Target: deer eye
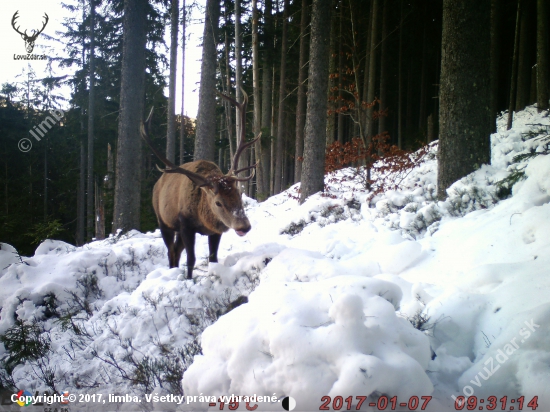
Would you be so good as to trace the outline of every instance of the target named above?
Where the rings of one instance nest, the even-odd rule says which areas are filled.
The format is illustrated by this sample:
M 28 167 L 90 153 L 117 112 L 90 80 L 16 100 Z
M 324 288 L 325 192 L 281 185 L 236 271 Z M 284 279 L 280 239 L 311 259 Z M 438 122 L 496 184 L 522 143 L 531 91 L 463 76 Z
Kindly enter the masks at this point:
M 222 204 L 218 201 L 215 202 L 216 206 L 221 207 L 222 207 Z

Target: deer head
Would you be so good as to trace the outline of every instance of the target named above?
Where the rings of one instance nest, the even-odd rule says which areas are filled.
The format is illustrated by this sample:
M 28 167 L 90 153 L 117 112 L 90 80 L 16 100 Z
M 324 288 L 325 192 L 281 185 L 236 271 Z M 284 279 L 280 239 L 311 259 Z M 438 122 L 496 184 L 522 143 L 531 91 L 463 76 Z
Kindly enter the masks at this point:
M 19 29 L 20 26 L 16 27 L 15 25 L 18 17 L 18 11 L 16 11 L 13 16 L 11 22 L 12 26 L 17 33 L 19 33 L 25 42 L 26 51 L 30 54 L 33 50 L 35 41 L 39 34 L 43 31 L 47 24 L 49 20 L 48 14 L 44 13 L 45 20 L 41 29 L 37 30 L 33 29 L 33 33 L 29 36 L 26 29 L 23 33 Z

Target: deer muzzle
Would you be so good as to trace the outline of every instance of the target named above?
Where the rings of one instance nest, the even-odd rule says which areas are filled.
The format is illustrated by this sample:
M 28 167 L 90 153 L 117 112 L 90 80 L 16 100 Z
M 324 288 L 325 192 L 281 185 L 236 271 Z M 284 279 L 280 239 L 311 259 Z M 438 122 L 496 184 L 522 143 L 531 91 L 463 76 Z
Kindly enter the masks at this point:
M 238 236 L 244 236 L 251 230 L 251 226 L 248 220 L 242 224 L 242 225 L 234 229 Z

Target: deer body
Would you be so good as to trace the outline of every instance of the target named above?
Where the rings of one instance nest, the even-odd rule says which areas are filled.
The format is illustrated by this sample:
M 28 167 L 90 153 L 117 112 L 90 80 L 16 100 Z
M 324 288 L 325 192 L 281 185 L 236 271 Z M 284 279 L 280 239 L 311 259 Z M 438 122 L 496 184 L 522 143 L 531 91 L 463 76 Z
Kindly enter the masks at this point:
M 228 227 L 215 217 L 208 205 L 205 193 L 193 182 L 185 176 L 176 174 L 163 174 L 154 187 L 153 194 L 153 206 L 158 219 L 171 228 L 175 230 L 178 226 L 181 219 L 192 220 L 195 222 L 194 226 L 197 232 L 204 235 L 220 234 L 227 231 Z M 181 165 L 182 168 L 196 172 L 207 177 L 207 173 L 216 176 L 221 176 L 222 174 L 218 167 L 213 163 L 205 161 L 198 161 Z
M 163 239 L 168 248 L 169 267 L 178 267 L 181 254 L 185 247 L 187 254 L 187 270 L 188 278 L 192 278 L 193 268 L 196 260 L 194 249 L 196 233 L 209 236 L 209 262 L 217 262 L 217 253 L 222 234 L 232 228 L 241 236 L 247 233 L 251 227 L 249 221 L 244 212 L 238 188 L 234 182 L 224 182 L 224 176 L 218 166 L 211 162 L 200 160 L 179 166 L 213 181 L 218 181 L 218 194 L 211 188 L 201 187 L 189 178 L 181 174 L 171 173 L 164 173 L 155 185 L 153 192 L 153 206 L 156 214 Z
M 254 170 L 254 165 L 235 170 L 239 157 L 244 150 L 256 142 L 261 136 L 246 144 L 244 140 L 245 133 L 242 127 L 240 143 L 233 160 L 233 165 L 227 174 L 223 174 L 217 165 L 210 161 L 200 160 L 177 166 L 172 163 L 156 150 L 149 138 L 148 131 L 153 111 L 141 129 L 142 136 L 154 153 L 167 167 L 153 189 L 153 204 L 163 239 L 167 247 L 170 268 L 178 267 L 181 254 L 185 247 L 187 255 L 187 277 L 191 280 L 195 261 L 195 237 L 197 233 L 209 236 L 209 262 L 217 262 L 217 253 L 222 234 L 232 228 L 239 236 L 243 236 L 252 228 L 244 210 L 237 182 L 250 180 L 254 174 L 242 178 L 236 177 L 238 173 L 250 169 Z M 237 106 L 241 113 L 243 126 L 245 121 L 247 97 L 244 92 L 245 99 L 241 104 L 226 96 L 221 95 Z

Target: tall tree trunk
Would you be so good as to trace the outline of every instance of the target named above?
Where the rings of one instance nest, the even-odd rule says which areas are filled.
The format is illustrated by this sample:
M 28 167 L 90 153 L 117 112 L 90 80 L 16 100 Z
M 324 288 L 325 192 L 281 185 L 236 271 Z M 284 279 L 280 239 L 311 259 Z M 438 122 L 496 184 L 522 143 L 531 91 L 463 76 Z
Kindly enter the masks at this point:
M 371 52 L 370 48 L 372 29 L 371 31 L 372 17 L 372 0 L 369 4 L 369 11 L 368 13 L 369 17 L 367 21 L 365 41 L 365 68 L 363 72 L 363 92 L 362 99 L 365 103 L 367 101 L 369 89 L 369 81 L 370 59 Z M 366 132 L 367 129 L 366 120 L 366 116 L 364 116 L 363 123 L 363 127 Z
M 143 116 L 145 89 L 145 67 L 146 25 L 148 4 L 146 0 L 124 0 L 123 34 L 123 50 L 121 80 L 121 85 L 116 166 L 116 173 L 113 226 L 113 231 L 120 229 L 124 231 L 140 228 L 140 199 L 141 189 L 140 168 L 135 165 L 141 165 L 141 141 L 139 129 Z
M 440 103 L 440 132 L 438 162 L 438 197 L 443 200 L 446 196 L 446 189 L 454 182 L 490 162 L 490 135 L 492 128 L 490 106 L 490 86 L 487 80 L 490 75 L 490 3 L 476 0 L 443 0 L 443 16 Z
M 294 183 L 293 176 L 294 178 L 294 163 L 291 156 L 284 156 L 283 181 L 283 187 L 288 187 Z M 295 143 L 288 139 L 284 139 L 284 153 L 291 153 L 295 147 Z M 285 124 L 291 124 L 295 119 L 295 114 L 288 112 L 286 114 Z
M 338 61 L 338 85 L 337 102 L 336 107 L 339 109 L 343 106 L 343 91 L 344 53 L 344 43 L 342 39 L 343 29 L 343 0 L 340 0 L 339 5 L 339 34 L 340 42 L 339 40 Z M 339 110 L 337 116 L 337 138 L 339 143 L 342 144 L 344 143 L 344 114 Z
M 522 0 L 518 0 L 516 20 L 515 34 L 513 55 L 512 64 L 512 70 L 510 88 L 509 106 L 507 124 L 507 130 L 511 129 L 513 121 L 513 113 L 515 105 L 516 90 L 517 86 L 518 60 L 519 43 L 520 23 L 522 4 Z
M 94 236 L 94 186 L 94 136 L 95 98 L 95 7 L 94 0 L 90 0 L 90 40 L 89 63 L 89 90 L 88 113 L 88 122 L 87 175 L 87 237 L 90 241 Z
M 235 69 L 236 91 L 236 96 L 238 102 L 242 101 L 242 46 L 241 23 L 241 0 L 235 0 Z M 237 146 L 238 148 L 241 141 L 241 134 L 244 127 L 245 129 L 245 124 L 241 124 L 241 117 L 238 108 L 235 108 L 236 112 L 236 138 Z M 243 153 L 243 155 L 239 157 L 239 164 L 234 167 L 242 168 L 246 167 L 248 158 L 247 153 Z M 241 183 L 244 193 L 248 193 L 249 181 L 246 181 Z M 246 172 L 244 172 L 239 175 L 244 176 Z
M 239 103 L 242 99 L 242 94 L 241 90 L 242 86 L 242 49 L 241 26 L 241 0 L 235 0 L 235 71 L 235 78 L 236 98 Z M 241 136 L 240 136 L 242 124 L 241 123 L 240 112 L 236 109 L 236 134 L 237 148 L 239 145 Z
M 271 135 L 273 138 L 271 139 L 270 152 L 270 196 L 275 194 L 274 188 L 275 176 L 275 159 L 276 155 L 275 142 L 276 131 L 275 116 L 275 102 L 276 98 L 275 79 L 275 70 L 273 67 L 272 78 L 272 95 L 271 106 L 272 110 L 271 117 Z
M 278 117 L 277 130 L 276 153 L 275 178 L 274 185 L 274 194 L 280 193 L 282 189 L 282 179 L 283 155 L 284 123 L 284 102 L 286 95 L 286 61 L 287 49 L 289 0 L 284 0 L 283 22 L 281 46 L 281 64 L 280 71 L 279 94 Z
M 370 47 L 369 70 L 369 75 L 367 97 L 367 103 L 372 103 L 375 98 L 376 62 L 376 56 L 378 41 L 378 14 L 379 0 L 373 0 L 371 18 L 371 40 Z M 372 138 L 374 129 L 374 121 L 373 117 L 374 107 L 367 108 L 366 129 L 367 144 L 370 143 L 370 139 Z
M 433 124 L 433 134 L 432 141 L 438 139 L 436 131 L 438 129 L 438 125 L 439 115 L 438 117 L 439 109 L 439 89 L 441 69 L 441 45 L 440 43 L 437 49 L 436 66 L 434 75 L 433 80 L 433 84 L 436 88 L 435 93 L 437 95 L 432 97 L 432 107 L 431 112 Z
M 387 54 L 388 42 L 387 40 L 388 32 L 387 24 L 389 7 L 386 1 L 383 6 L 382 29 L 381 51 L 380 64 L 380 104 L 379 109 L 381 113 L 387 108 L 387 88 L 386 81 L 387 75 L 386 71 L 388 70 L 387 65 Z M 378 120 L 379 124 L 378 133 L 381 134 L 387 131 L 386 122 L 386 116 L 382 115 Z
M 421 133 L 425 133 L 426 117 L 426 106 L 427 84 L 427 78 L 428 56 L 427 26 L 428 22 L 426 20 L 427 15 L 428 11 L 428 7 L 426 1 L 423 4 L 424 11 L 424 15 L 421 21 L 423 25 L 422 48 L 422 56 L 420 80 L 420 90 L 419 113 L 418 126 Z
M 215 94 L 216 76 L 216 63 L 217 59 L 216 44 L 216 29 L 218 25 L 220 6 L 218 0 L 207 0 L 206 5 L 206 11 L 203 36 L 203 44 L 201 68 L 201 74 L 197 120 L 195 143 L 194 158 L 196 160 L 202 159 L 211 161 L 215 161 L 216 115 L 216 98 Z
M 428 144 L 435 140 L 434 120 L 434 116 L 431 112 L 427 120 L 427 142 Z
M 404 2 L 400 0 L 400 14 L 399 37 L 399 45 L 398 68 L 398 129 L 397 133 L 398 133 L 397 145 L 400 150 L 403 146 L 403 72 L 402 66 L 403 60 L 403 39 L 404 23 L 403 6 Z
M 500 41 L 499 34 L 500 36 L 499 23 L 499 0 L 491 0 L 491 57 L 490 55 L 491 61 L 491 112 L 493 128 L 492 131 L 496 132 L 496 118 L 498 111 L 499 72 L 500 50 Z
M 531 67 L 530 86 L 530 91 L 529 100 L 528 104 L 530 105 L 536 103 L 537 99 L 536 83 L 537 81 L 537 68 L 536 64 Z
M 104 198 L 104 194 L 101 186 L 96 182 L 94 186 L 95 198 L 95 213 L 96 217 L 95 222 L 95 236 L 97 240 L 105 239 L 105 217 Z
M 171 0 L 171 27 L 170 32 L 171 36 L 170 51 L 170 63 L 169 86 L 168 112 L 167 117 L 167 130 L 166 153 L 166 158 L 175 164 L 176 142 L 176 122 L 175 107 L 177 60 L 179 16 L 179 0 Z
M 84 140 L 85 132 L 85 128 L 84 124 L 85 114 L 83 104 L 81 104 L 80 113 L 80 150 L 79 179 L 77 199 L 77 219 L 76 242 L 77 246 L 83 245 L 85 241 L 85 229 L 86 221 L 85 217 L 86 199 L 86 144 Z M 86 54 L 85 53 L 85 39 L 83 38 L 81 57 L 82 68 L 85 67 Z M 85 13 L 86 9 L 86 0 L 82 0 L 82 22 L 84 23 L 86 19 Z M 83 79 L 83 89 L 85 89 L 85 79 Z
M 303 154 L 305 118 L 306 102 L 305 85 L 307 73 L 306 53 L 307 53 L 306 31 L 308 22 L 308 0 L 302 0 L 301 18 L 300 27 L 300 43 L 299 66 L 296 118 L 296 140 L 295 159 L 294 182 L 300 181 L 301 177 Z
M 328 115 L 326 133 L 326 146 L 331 145 L 334 141 L 334 136 L 336 124 L 336 116 L 335 112 L 336 106 L 332 90 L 335 84 L 334 76 L 336 71 L 336 52 L 337 30 L 338 20 L 334 18 L 331 18 L 330 40 L 329 53 L 329 84 L 327 94 L 328 105 L 330 114 Z M 332 0 L 331 6 L 334 11 L 338 0 Z
M 113 193 L 115 178 L 115 170 L 113 160 L 113 152 L 110 144 L 107 143 L 107 177 L 105 183 L 105 190 L 104 195 L 105 203 L 105 217 L 109 219 L 105 225 L 105 233 L 111 233 L 106 231 L 107 229 L 111 229 L 113 218 Z M 151 155 L 149 155 L 147 159 L 148 170 L 151 170 Z
M 519 51 L 518 58 L 517 91 L 515 110 L 518 111 L 523 110 L 528 104 L 530 89 L 530 79 L 531 67 L 530 54 L 531 40 L 529 35 L 530 29 L 529 25 L 530 25 L 531 0 L 523 0 L 520 22 Z
M 226 169 L 224 169 L 223 158 L 223 150 L 220 146 L 220 148 L 218 148 L 218 159 L 217 164 L 219 168 L 223 171 Z M 223 134 L 224 124 L 223 126 L 224 120 L 222 115 L 220 118 L 219 132 L 219 136 L 220 142 L 223 138 Z
M 257 180 L 253 179 L 248 185 L 248 197 L 253 198 L 255 197 Z M 256 154 L 255 152 L 256 144 L 252 145 L 249 150 L 249 156 L 248 163 L 249 165 L 253 165 L 257 162 L 255 162 Z
M 412 68 L 409 66 L 407 70 L 407 106 L 405 112 L 405 132 L 410 135 L 412 131 L 412 104 L 413 98 L 412 87 L 413 83 Z
M 253 131 L 256 138 L 261 132 L 261 102 L 260 89 L 259 56 L 258 20 L 258 7 L 257 0 L 252 0 L 252 44 L 253 66 L 253 92 L 254 98 L 253 115 Z M 256 168 L 256 174 L 255 178 L 257 195 L 263 196 L 265 192 L 264 183 L 264 166 L 261 161 L 262 153 L 261 141 L 257 141 L 255 144 L 255 150 L 256 162 L 260 161 Z
M 79 179 L 77 201 L 77 221 L 76 242 L 77 246 L 83 245 L 85 241 L 85 199 L 86 177 L 86 145 L 83 137 L 80 138 L 80 150 Z M 82 136 L 85 135 L 84 134 L 83 130 L 84 126 L 82 122 Z
M 233 137 L 233 130 L 232 109 L 231 104 L 224 99 L 224 110 L 225 112 L 227 133 L 229 142 L 230 154 L 231 162 L 235 152 Z M 225 92 L 227 95 L 231 95 L 232 88 L 231 87 L 231 74 L 229 53 L 230 45 L 228 34 L 226 29 L 224 39 L 225 37 L 225 67 L 226 71 L 225 80 Z M 229 25 L 229 14 L 226 6 L 225 19 L 226 27 Z
M 370 48 L 371 44 L 371 37 L 372 11 L 373 7 L 372 2 L 369 2 L 367 7 L 367 18 L 365 28 L 365 62 L 363 70 L 363 83 L 359 91 L 359 79 L 357 76 L 357 93 L 360 95 L 361 103 L 357 110 L 359 119 L 361 133 L 360 135 L 363 145 L 367 146 L 367 111 L 363 104 L 367 102 L 369 87 L 369 80 L 370 60 L 371 52 Z
M 181 63 L 182 71 L 182 75 L 181 82 L 182 86 L 181 99 L 181 110 L 180 114 L 181 120 L 179 141 L 179 160 L 180 164 L 184 164 L 185 146 L 185 110 L 184 112 L 185 104 L 185 66 L 186 44 L 186 0 L 183 0 L 182 15 L 183 13 L 182 22 L 182 65 Z
M 304 146 L 304 161 L 303 166 L 300 202 L 303 203 L 307 197 L 317 192 L 322 191 L 324 187 L 325 140 L 326 121 L 328 77 L 330 31 L 326 29 L 330 23 L 331 6 L 331 0 L 314 0 L 313 5 L 311 25 L 308 83 L 306 126 Z
M 550 88 L 549 75 L 550 71 L 548 37 L 548 23 L 549 19 L 548 10 L 548 4 L 547 0 L 537 0 L 537 103 L 538 111 L 547 110 L 549 109 L 549 98 Z
M 48 140 L 46 140 L 44 146 L 44 195 L 43 212 L 44 222 L 47 222 L 48 218 Z
M 264 12 L 265 18 L 265 32 L 263 58 L 262 81 L 262 109 L 261 120 L 262 136 L 260 140 L 261 144 L 261 159 L 260 163 L 262 170 L 262 190 L 258 189 L 257 199 L 262 200 L 268 197 L 270 193 L 270 181 L 272 177 L 270 169 L 270 149 L 272 138 L 271 128 L 272 116 L 272 88 L 273 66 L 272 59 L 273 55 L 273 44 L 272 40 L 273 32 L 272 0 L 265 0 L 265 8 Z

